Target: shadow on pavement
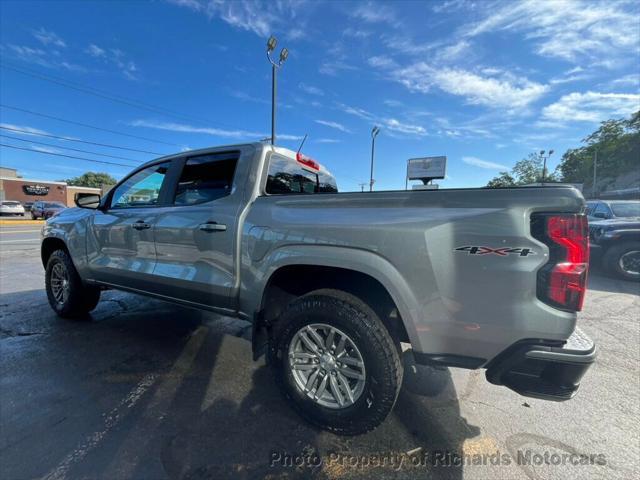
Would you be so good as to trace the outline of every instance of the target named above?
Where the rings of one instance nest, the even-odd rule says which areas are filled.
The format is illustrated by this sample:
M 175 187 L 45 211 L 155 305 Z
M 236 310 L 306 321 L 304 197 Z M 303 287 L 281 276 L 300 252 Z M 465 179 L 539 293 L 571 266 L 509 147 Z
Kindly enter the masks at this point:
M 29 476 L 42 476 L 69 461 L 67 478 L 169 478 L 173 479 L 274 478 L 411 478 L 462 479 L 462 466 L 455 464 L 456 455 L 462 455 L 464 441 L 480 433 L 460 415 L 458 396 L 449 371 L 410 367 L 408 358 L 405 381 L 394 411 L 383 425 L 371 433 L 356 437 L 341 437 L 310 427 L 291 410 L 273 383 L 269 367 L 251 360 L 251 344 L 245 339 L 224 333 L 243 334 L 244 328 L 216 316 L 116 292 L 108 292 L 89 322 L 70 322 L 59 319 L 50 312 L 42 290 L 0 295 L 3 354 L 7 353 L 0 394 L 3 404 L 1 445 L 2 472 L 16 478 L 16 471 Z M 131 408 L 123 408 L 100 437 L 106 415 L 142 378 L 151 374 L 156 381 Z M 99 438 L 99 442 L 83 450 L 85 439 Z M 30 455 L 20 454 L 28 437 Z M 438 466 L 431 465 L 435 454 L 443 462 Z M 30 397 L 29 405 L 20 404 L 25 395 Z

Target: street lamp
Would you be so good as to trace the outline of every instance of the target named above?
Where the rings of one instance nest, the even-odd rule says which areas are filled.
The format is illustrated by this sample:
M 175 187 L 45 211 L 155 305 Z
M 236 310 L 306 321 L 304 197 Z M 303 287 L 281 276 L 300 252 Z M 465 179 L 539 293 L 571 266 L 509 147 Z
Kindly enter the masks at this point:
M 546 175 L 546 163 L 548 158 L 555 152 L 552 148 L 551 150 L 549 150 L 547 155 L 545 158 L 545 150 L 541 150 L 540 153 L 541 158 L 542 156 L 543 162 L 543 166 L 542 179 L 541 183 L 543 184 L 545 183 Z
M 375 139 L 380 132 L 380 128 L 378 126 L 374 126 L 371 132 L 372 141 L 371 154 L 371 158 L 370 181 L 369 183 L 370 187 L 370 192 L 374 191 L 373 190 L 374 178 L 373 179 L 374 163 L 374 159 Z
M 276 112 L 276 100 L 277 80 L 276 75 L 277 69 L 281 67 L 288 57 L 289 52 L 287 48 L 283 48 L 280 52 L 278 63 L 271 58 L 271 52 L 276 49 L 277 40 L 274 36 L 270 36 L 267 42 L 267 57 L 272 66 L 272 96 L 271 129 L 271 144 L 275 146 L 276 136 L 275 132 Z

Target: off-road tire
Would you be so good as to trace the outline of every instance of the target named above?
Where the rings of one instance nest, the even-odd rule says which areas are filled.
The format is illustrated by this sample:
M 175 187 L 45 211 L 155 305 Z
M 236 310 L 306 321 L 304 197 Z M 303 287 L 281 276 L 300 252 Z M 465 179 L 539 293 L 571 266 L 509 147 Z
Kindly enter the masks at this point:
M 274 324 L 269 350 L 269 362 L 274 370 L 276 382 L 294 409 L 309 422 L 325 430 L 342 435 L 358 435 L 373 430 L 384 421 L 393 408 L 402 384 L 403 369 L 398 350 L 387 329 L 371 308 L 357 297 L 339 290 L 321 289 L 309 293 L 291 302 Z M 328 408 L 317 403 L 298 389 L 292 375 L 288 359 L 289 344 L 296 333 L 306 325 L 316 323 L 326 324 L 339 329 L 347 334 L 355 344 L 362 356 L 365 366 L 365 386 L 359 398 L 350 406 L 339 409 Z
M 620 258 L 626 253 L 633 251 L 640 251 L 640 242 L 630 241 L 632 242 L 624 242 L 618 245 L 611 246 L 606 252 L 603 257 L 603 265 L 607 272 L 621 279 L 636 281 L 640 281 L 640 275 L 634 275 L 624 271 L 620 265 Z
M 64 318 L 87 318 L 87 314 L 93 310 L 97 305 L 100 299 L 100 295 L 101 291 L 98 287 L 85 285 L 78 274 L 69 255 L 65 250 L 60 249 L 53 252 L 48 259 L 46 270 L 45 279 L 47 297 L 50 305 L 57 315 Z M 58 302 L 54 295 L 51 282 L 53 269 L 57 265 L 61 265 L 67 273 L 68 281 L 68 294 L 66 299 L 62 302 Z

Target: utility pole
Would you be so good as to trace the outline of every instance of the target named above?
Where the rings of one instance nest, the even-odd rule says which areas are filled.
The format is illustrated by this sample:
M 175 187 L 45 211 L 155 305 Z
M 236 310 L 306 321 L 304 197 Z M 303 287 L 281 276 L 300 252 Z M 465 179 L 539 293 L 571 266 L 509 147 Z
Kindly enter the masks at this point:
M 272 66 L 272 95 L 271 102 L 272 100 L 271 117 L 271 144 L 275 146 L 276 138 L 276 105 L 277 83 L 277 69 L 281 67 L 288 57 L 288 48 L 283 48 L 280 53 L 279 60 L 277 63 L 271 58 L 271 52 L 276 48 L 277 42 L 276 37 L 272 36 L 268 39 L 267 46 L 267 57 Z
M 369 184 L 370 188 L 370 192 L 374 191 L 373 190 L 374 178 L 373 179 L 374 165 L 375 139 L 381 130 L 378 126 L 374 126 L 371 133 L 372 140 L 371 153 L 370 181 Z
M 593 198 L 597 198 L 596 190 L 597 174 L 597 157 L 598 151 L 596 146 L 594 151 L 593 174 L 593 187 L 592 192 Z

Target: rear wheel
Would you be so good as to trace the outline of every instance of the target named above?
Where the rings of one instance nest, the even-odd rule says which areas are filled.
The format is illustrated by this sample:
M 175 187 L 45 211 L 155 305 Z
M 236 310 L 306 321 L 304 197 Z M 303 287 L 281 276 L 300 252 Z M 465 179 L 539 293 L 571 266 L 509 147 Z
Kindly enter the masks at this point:
M 301 297 L 291 303 L 277 321 L 277 330 L 272 341 L 271 360 L 275 370 L 277 382 L 292 406 L 308 421 L 322 428 L 339 434 L 352 435 L 360 434 L 374 429 L 384 420 L 393 408 L 402 382 L 402 368 L 397 349 L 387 330 L 372 309 L 356 297 L 341 291 L 327 289 L 315 291 Z
M 640 281 L 640 242 L 626 242 L 610 247 L 606 252 L 603 259 L 603 263 L 606 269 L 611 273 L 622 279 Z
M 97 306 L 100 298 L 100 288 L 92 286 L 88 286 L 83 283 L 74 266 L 68 253 L 63 250 L 56 250 L 50 255 L 47 265 L 45 279 L 48 300 L 53 310 L 60 316 L 66 318 L 75 318 L 85 316 Z

